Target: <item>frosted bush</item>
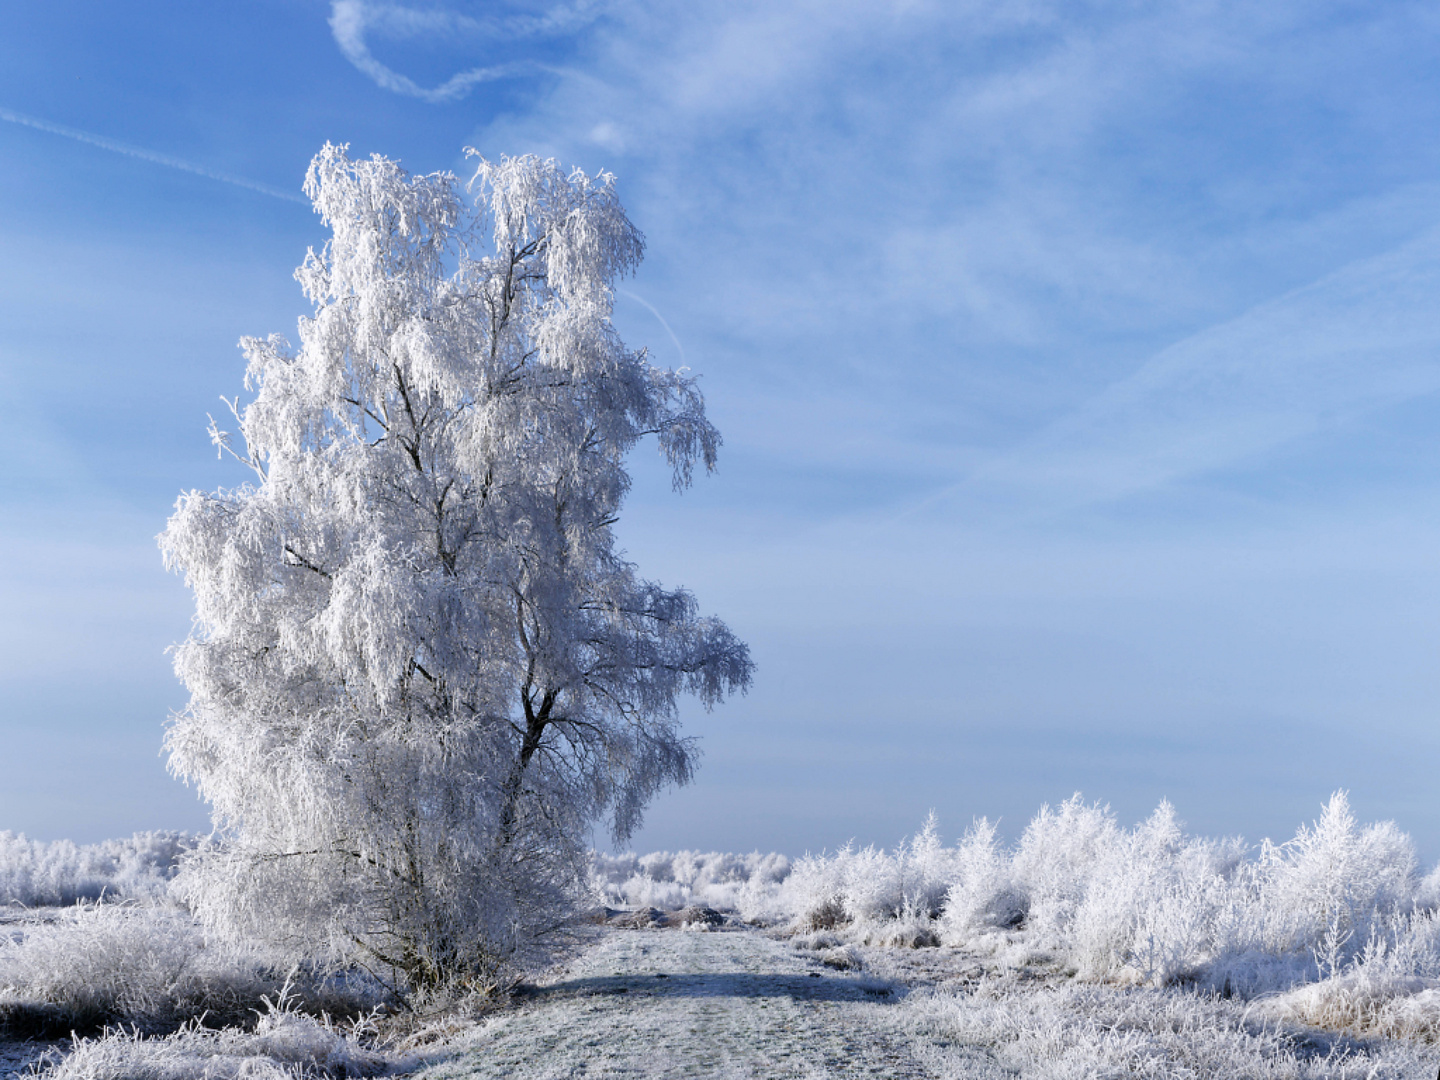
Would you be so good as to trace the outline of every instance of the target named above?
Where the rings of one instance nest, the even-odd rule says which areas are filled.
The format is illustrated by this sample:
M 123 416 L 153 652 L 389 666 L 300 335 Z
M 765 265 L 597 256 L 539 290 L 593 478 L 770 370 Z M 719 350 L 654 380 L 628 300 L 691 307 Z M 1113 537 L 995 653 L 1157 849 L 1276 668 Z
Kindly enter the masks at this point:
M 956 876 L 956 852 L 945 847 L 940 837 L 938 817 L 932 809 L 918 834 L 898 847 L 894 857 L 898 903 L 895 910 L 919 912 L 932 919 L 940 915 L 950 886 Z
M 86 905 L 75 908 L 63 919 L 30 927 L 19 940 L 10 939 L 0 945 L 0 1016 L 63 1028 L 87 1028 L 121 1020 L 151 1027 L 190 1013 L 209 988 L 197 962 L 204 948 L 204 940 L 188 915 L 165 909 Z
M 964 944 L 979 932 L 1016 926 L 1023 920 L 1028 910 L 1028 900 L 1013 883 L 1009 857 L 999 849 L 995 824 L 982 817 L 974 822 L 959 843 L 953 859 L 953 879 L 946 893 L 941 920 L 941 934 L 947 944 Z
M 67 840 L 42 843 L 8 831 L 0 831 L 0 903 L 29 906 L 67 906 L 79 900 L 116 899 L 157 899 L 164 896 L 177 871 L 181 857 L 201 844 L 199 838 L 179 832 L 141 832 L 127 839 L 108 840 L 95 845 L 77 845 Z
M 1418 880 L 1415 890 L 1414 903 L 1419 908 L 1430 911 L 1440 909 L 1440 865 Z
M 710 852 L 684 851 L 652 853 L 648 855 L 591 853 L 591 889 L 601 903 L 614 907 L 677 910 L 689 906 L 703 906 L 725 911 L 740 911 L 745 918 L 780 918 L 779 885 L 790 872 L 790 860 L 782 855 L 753 853 L 746 855 Z
M 1355 955 L 1378 925 L 1414 904 L 1416 859 L 1410 838 L 1389 821 L 1358 828 L 1344 792 L 1336 792 L 1313 826 L 1301 826 L 1292 842 L 1266 852 L 1269 875 L 1264 898 L 1288 931 L 1293 947 L 1311 951 L 1321 975 L 1335 975 L 1344 961 Z
M 750 922 L 769 924 L 787 921 L 791 914 L 784 898 L 785 884 L 793 870 L 789 857 L 778 854 L 761 855 L 755 852 L 747 860 L 750 867 L 750 876 L 737 892 L 736 905 L 742 918 Z
M 854 853 L 847 845 L 832 857 L 807 855 L 794 862 L 790 873 L 781 886 L 777 900 L 800 930 L 830 930 L 848 920 L 844 897 L 847 866 Z
M 686 886 L 673 881 L 655 880 L 643 875 L 636 875 L 625 882 L 620 893 L 626 907 L 654 907 L 663 910 L 677 910 L 689 905 L 692 893 Z
M 1107 805 L 1086 805 L 1078 793 L 1054 810 L 1046 803 L 1024 831 L 1012 864 L 1014 880 L 1028 900 L 1027 926 L 1041 936 L 1064 935 L 1093 878 L 1115 872 L 1124 852 L 1122 836 Z
M 953 850 L 942 847 L 933 817 L 915 838 L 891 850 L 851 847 L 799 860 L 776 890 L 757 894 L 750 908 L 801 933 L 834 932 L 851 942 L 915 946 L 938 940 L 992 956 L 1003 965 L 1054 964 L 1084 979 L 1161 986 L 1184 984 L 1225 996 L 1252 998 L 1334 976 L 1365 979 L 1366 993 L 1409 994 L 1415 978 L 1440 980 L 1440 931 L 1433 913 L 1440 895 L 1440 873 L 1418 880 L 1411 841 L 1391 823 L 1357 826 L 1343 791 L 1335 793 L 1313 825 L 1301 827 L 1291 842 L 1252 849 L 1237 838 L 1218 841 L 1188 836 L 1167 801 L 1133 830 L 1120 827 L 1107 807 L 1075 797 L 1035 815 L 1012 853 L 999 844 L 993 823 L 978 819 Z M 1386 1005 L 1385 1017 L 1404 1014 L 1410 1029 L 1427 1030 L 1410 1003 Z
M 1112 851 L 1099 862 L 1074 912 L 1069 951 L 1073 963 L 1084 977 L 1111 977 L 1160 985 L 1198 977 L 1217 952 L 1217 931 L 1225 922 L 1220 913 L 1237 900 L 1235 873 L 1243 859 L 1244 846 L 1240 841 L 1218 842 L 1186 838 L 1172 806 L 1163 800 L 1153 815 L 1130 833 L 1121 832 Z
M 675 881 L 673 866 L 674 856 L 667 852 L 657 852 L 640 857 L 639 865 L 644 877 L 658 883 L 668 883 Z
M 876 923 L 899 916 L 903 903 L 903 873 L 900 860 L 873 846 L 857 850 L 846 850 L 836 857 L 841 903 L 848 921 L 865 923 Z
M 942 912 L 947 892 L 956 874 L 956 852 L 945 848 L 939 837 L 938 823 L 932 812 L 919 833 L 890 852 L 870 845 L 858 850 L 848 845 L 831 856 L 807 856 L 795 862 L 773 901 L 786 910 L 797 928 L 804 930 L 826 929 L 842 924 L 854 924 L 858 934 L 880 940 L 893 936 L 887 926 L 892 923 L 927 924 L 920 937 L 927 941 L 938 941 L 937 931 L 927 925 Z M 916 935 L 896 930 L 899 937 L 908 940 Z
M 66 1032 L 122 1023 L 150 1033 L 169 1029 L 205 1013 L 215 1022 L 247 1022 L 266 994 L 275 995 L 287 976 L 255 948 L 209 941 L 189 915 L 172 907 L 82 904 L 47 922 L 23 924 L 13 936 L 0 939 L 0 1028 L 29 1032 Z M 351 1013 L 378 1004 L 383 989 L 361 978 L 341 987 L 312 980 L 305 990 L 315 1006 Z

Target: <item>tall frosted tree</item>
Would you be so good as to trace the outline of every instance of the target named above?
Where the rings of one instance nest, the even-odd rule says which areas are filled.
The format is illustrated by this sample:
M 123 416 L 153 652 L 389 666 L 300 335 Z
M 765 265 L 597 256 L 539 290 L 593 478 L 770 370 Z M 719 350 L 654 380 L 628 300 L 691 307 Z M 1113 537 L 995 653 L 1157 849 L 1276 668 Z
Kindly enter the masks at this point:
M 710 707 L 751 681 L 748 648 L 686 592 L 645 581 L 616 548 L 613 528 L 629 485 L 626 453 L 653 435 L 682 489 L 697 466 L 713 469 L 720 440 L 693 379 L 625 347 L 610 322 L 613 283 L 640 261 L 644 241 L 621 209 L 610 175 L 588 176 L 530 156 L 481 162 L 466 195 L 453 175 L 410 176 L 389 159 L 353 160 L 330 144 L 312 162 L 304 188 L 333 235 L 295 274 L 315 310 L 300 322 L 298 349 L 279 337 L 245 340 L 247 404 L 231 403 L 240 440 L 212 425 L 212 439 L 255 470 L 257 481 L 231 490 L 184 494 L 159 541 L 168 567 L 183 572 L 197 602 L 193 633 L 176 651 L 176 670 L 192 697 L 167 730 L 170 767 L 209 800 L 223 843 L 186 873 L 189 898 L 210 923 L 288 945 L 299 954 L 337 954 L 399 976 L 412 990 L 453 978 L 493 977 L 562 925 L 583 869 L 582 839 L 599 819 L 625 839 L 657 790 L 691 778 L 696 748 L 678 731 L 676 698 L 689 692 Z

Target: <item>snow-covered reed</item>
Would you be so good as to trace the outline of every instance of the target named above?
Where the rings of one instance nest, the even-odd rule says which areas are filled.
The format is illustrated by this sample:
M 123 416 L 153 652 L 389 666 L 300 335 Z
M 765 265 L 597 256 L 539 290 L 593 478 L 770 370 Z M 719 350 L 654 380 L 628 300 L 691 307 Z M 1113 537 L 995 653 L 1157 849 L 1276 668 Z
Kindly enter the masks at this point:
M 127 839 L 108 840 L 94 845 L 77 845 L 67 840 L 40 842 L 9 831 L 0 831 L 0 906 L 17 904 L 29 907 L 72 904 L 79 900 L 118 899 L 154 900 L 163 897 L 178 868 L 180 857 L 200 844 L 200 838 L 180 832 L 140 832 Z

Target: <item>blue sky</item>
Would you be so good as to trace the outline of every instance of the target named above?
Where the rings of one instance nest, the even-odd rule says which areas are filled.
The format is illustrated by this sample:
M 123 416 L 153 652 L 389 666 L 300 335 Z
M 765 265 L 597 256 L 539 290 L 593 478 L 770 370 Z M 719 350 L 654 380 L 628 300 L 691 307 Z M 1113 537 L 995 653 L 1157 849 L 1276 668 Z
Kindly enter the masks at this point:
M 207 443 L 205 416 L 241 387 L 240 335 L 291 331 L 305 306 L 290 271 L 325 235 L 298 192 L 307 162 L 325 140 L 465 175 L 464 151 L 544 154 L 618 175 L 623 201 L 649 242 L 646 264 L 621 290 L 615 318 L 628 342 L 698 371 L 726 442 L 718 473 L 676 498 L 652 454 L 642 451 L 620 535 L 645 574 L 685 585 L 751 643 L 760 671 L 750 696 L 686 720 L 707 751 L 697 783 L 659 799 L 635 846 L 791 850 L 900 839 L 933 807 L 952 836 L 985 813 L 1013 836 L 1040 804 L 1083 791 L 1133 822 L 1167 796 L 1194 831 L 1285 838 L 1342 787 L 1363 819 L 1395 818 L 1433 862 L 1440 848 L 1440 445 L 1440 15 L 1423 3 L 642 2 L 111 4 L 6 4 L 0 63 L 0 708 L 0 828 L 86 840 L 147 828 L 204 826 L 204 807 L 165 774 L 158 750 L 165 715 L 185 701 L 163 651 L 188 632 L 189 597 L 162 569 L 153 541 L 178 493 L 239 480 Z

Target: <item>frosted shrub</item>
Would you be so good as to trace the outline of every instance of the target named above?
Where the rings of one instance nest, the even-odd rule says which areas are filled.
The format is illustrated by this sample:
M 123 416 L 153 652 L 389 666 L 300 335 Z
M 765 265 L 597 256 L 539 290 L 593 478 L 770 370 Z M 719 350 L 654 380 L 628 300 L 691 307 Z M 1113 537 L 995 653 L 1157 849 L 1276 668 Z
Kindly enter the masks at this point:
M 898 917 L 904 905 L 903 860 L 871 845 L 862 849 L 841 851 L 836 857 L 841 903 L 848 921 L 873 924 Z
M 634 908 L 654 907 L 670 911 L 693 905 L 750 913 L 745 918 L 764 918 L 765 911 L 779 918 L 778 890 L 790 870 L 790 860 L 783 855 L 754 853 L 747 855 L 710 852 L 682 851 L 674 853 L 658 852 L 644 856 L 591 853 L 591 889 L 600 902 L 610 906 Z
M 980 932 L 1014 927 L 1023 920 L 1028 909 L 1028 900 L 1013 884 L 1008 855 L 999 849 L 995 824 L 982 817 L 974 822 L 959 843 L 953 861 L 954 878 L 946 893 L 941 920 L 941 935 L 946 944 L 963 944 Z
M 1191 987 L 1217 996 L 1267 1000 L 1263 1015 L 1356 1032 L 1440 1039 L 1440 872 L 1418 879 L 1411 841 L 1391 823 L 1359 826 L 1340 791 L 1323 807 L 1320 817 L 1285 844 L 1250 848 L 1240 839 L 1211 840 L 1187 835 L 1168 801 L 1135 828 L 1120 827 L 1107 807 L 1074 797 L 1056 807 L 1042 807 L 1012 853 L 999 842 L 994 824 L 979 818 L 954 848 L 943 847 L 933 816 L 915 837 L 892 850 L 851 847 L 794 861 L 688 853 L 598 858 L 619 890 L 637 901 L 683 885 L 690 896 L 748 872 L 738 893 L 745 918 L 788 925 L 804 947 L 831 949 L 847 943 L 915 946 L 940 941 L 993 954 L 1002 964 L 1046 962 L 1087 982 Z
M 683 885 L 674 881 L 656 880 L 644 875 L 636 875 L 625 882 L 619 892 L 624 906 L 637 908 L 652 907 L 662 910 L 677 910 L 688 905 L 691 898 L 691 891 Z
M 900 909 L 918 912 L 931 919 L 940 916 L 950 885 L 956 878 L 956 853 L 945 847 L 940 837 L 938 819 L 933 809 L 927 816 L 920 832 L 898 847 L 894 856 Z
M 724 853 L 683 851 L 676 854 L 672 866 L 676 880 L 688 882 L 691 895 L 690 902 L 721 910 L 738 910 L 741 905 L 741 896 L 752 877 L 758 872 L 764 877 L 766 860 L 779 858 L 788 872 L 788 861 L 782 856 L 762 856 L 757 852 L 746 856 Z
M 845 908 L 845 863 L 853 854 L 847 846 L 830 859 L 823 854 L 815 856 L 806 855 L 795 862 L 781 889 L 780 900 L 798 928 L 802 930 L 828 930 L 848 920 Z
M 1220 994 L 1253 997 L 1328 976 L 1365 974 L 1373 998 L 1375 986 L 1409 986 L 1408 978 L 1440 978 L 1440 933 L 1425 912 L 1433 911 L 1440 875 L 1417 882 L 1413 846 L 1391 822 L 1358 827 L 1341 791 L 1324 807 L 1320 819 L 1284 845 L 1263 844 L 1256 855 L 1239 839 L 1217 841 L 1187 836 L 1168 801 L 1133 830 L 1120 827 L 1107 807 L 1074 797 L 1055 808 L 1046 805 L 1029 824 L 1012 855 L 998 843 L 994 825 L 980 818 L 953 850 L 942 847 L 932 818 L 916 837 L 889 852 L 872 847 L 801 859 L 770 901 L 799 932 L 837 931 L 850 941 L 917 945 L 938 936 L 944 943 L 986 949 L 1015 961 L 1047 958 L 1086 979 L 1162 985 L 1185 983 Z
M 1410 838 L 1389 821 L 1358 828 L 1344 792 L 1336 792 L 1313 826 L 1301 826 L 1292 842 L 1266 852 L 1269 875 L 1264 898 L 1276 917 L 1285 923 L 1294 947 L 1311 951 L 1322 975 L 1336 975 L 1342 963 L 1356 954 L 1380 923 L 1410 907 L 1415 895 L 1416 858 Z
M 1414 895 L 1414 904 L 1419 908 L 1429 911 L 1440 909 L 1440 865 L 1418 880 Z
M 625 906 L 623 885 L 640 873 L 639 858 L 633 853 L 618 855 L 592 851 L 590 855 L 590 885 L 592 894 L 601 903 L 611 907 Z
M 1118 836 L 1114 856 L 1101 860 L 1074 912 L 1069 953 L 1081 974 L 1091 977 L 1114 977 L 1159 985 L 1196 977 L 1215 956 L 1220 912 L 1235 899 L 1234 874 L 1244 856 L 1240 841 L 1216 842 L 1185 838 L 1173 807 L 1164 800 L 1151 817 L 1134 830 Z
M 275 995 L 286 982 L 286 970 L 255 948 L 208 940 L 192 918 L 176 908 L 112 904 L 81 904 L 46 922 L 23 923 L 11 936 L 0 938 L 0 1029 L 33 1033 L 61 1033 L 120 1023 L 151 1033 L 169 1030 L 202 1013 L 212 1022 L 247 1023 L 266 995 Z M 350 1015 L 378 1005 L 384 989 L 366 978 L 340 982 L 310 979 L 303 988 L 308 1005 Z
M 737 909 L 746 922 L 772 923 L 785 921 L 789 915 L 784 899 L 785 884 L 793 870 L 789 857 L 774 853 L 762 855 L 757 852 L 748 857 L 749 877 L 737 893 Z
M 175 1022 L 216 1004 L 216 996 L 229 996 L 252 1003 L 267 986 L 241 968 L 219 973 L 200 961 L 206 944 L 190 917 L 176 910 L 108 905 L 82 905 L 58 920 L 29 927 L 21 939 L 0 941 L 0 1016 L 11 1026 L 61 1030 L 84 1029 L 121 1020 L 149 1028 Z
M 1078 793 L 1054 810 L 1046 803 L 1024 831 L 1013 861 L 1014 880 L 1025 896 L 1028 904 L 1027 926 L 1041 936 L 1064 935 L 1093 878 L 1114 871 L 1124 852 L 1122 837 L 1108 806 L 1085 804 Z
M 657 852 L 640 857 L 638 861 L 643 876 L 657 883 L 670 883 L 675 881 L 673 866 L 674 856 L 667 852 Z
M 0 904 L 18 904 L 26 906 L 67 906 L 79 900 L 116 899 L 157 899 L 163 897 L 177 871 L 181 856 L 199 846 L 200 839 L 180 832 L 142 832 L 127 839 L 109 840 L 93 845 L 77 845 L 70 841 L 39 842 L 5 830 L 0 833 Z
M 932 923 L 943 908 L 946 894 L 956 874 L 956 853 L 942 846 L 937 820 L 932 812 L 919 834 L 889 851 L 870 846 L 858 850 L 848 845 L 831 856 L 807 856 L 794 864 L 775 898 L 787 911 L 797 929 L 808 931 L 830 929 L 843 924 L 853 924 L 857 933 L 868 940 L 915 944 L 933 944 L 939 941 Z

